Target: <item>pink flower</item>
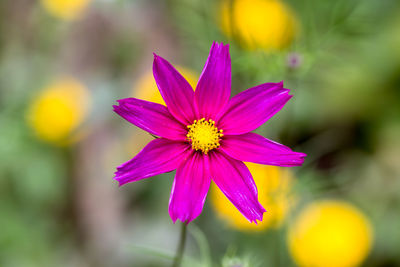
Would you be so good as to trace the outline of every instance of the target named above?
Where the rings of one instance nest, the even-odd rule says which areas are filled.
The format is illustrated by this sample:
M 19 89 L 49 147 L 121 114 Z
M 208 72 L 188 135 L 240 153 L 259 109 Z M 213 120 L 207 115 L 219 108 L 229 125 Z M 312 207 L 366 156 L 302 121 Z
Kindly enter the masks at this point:
M 159 90 L 167 106 L 133 98 L 121 99 L 118 106 L 114 106 L 114 111 L 130 122 L 153 135 L 161 137 L 152 141 L 135 157 L 117 168 L 115 179 L 122 185 L 177 169 L 173 184 L 169 204 L 169 212 L 174 223 L 178 218 L 183 222 L 189 223 L 201 213 L 210 184 L 212 180 L 241 213 L 251 222 L 261 221 L 265 210 L 259 202 L 257 189 L 251 174 L 243 161 L 278 166 L 301 166 L 304 160 L 305 154 L 296 152 L 285 146 L 251 132 L 260 126 L 279 111 L 291 97 L 288 89 L 283 88 L 283 83 L 265 83 L 249 89 L 231 98 L 231 66 L 229 46 L 214 42 L 195 91 L 170 63 L 158 55 L 154 55 L 153 72 Z

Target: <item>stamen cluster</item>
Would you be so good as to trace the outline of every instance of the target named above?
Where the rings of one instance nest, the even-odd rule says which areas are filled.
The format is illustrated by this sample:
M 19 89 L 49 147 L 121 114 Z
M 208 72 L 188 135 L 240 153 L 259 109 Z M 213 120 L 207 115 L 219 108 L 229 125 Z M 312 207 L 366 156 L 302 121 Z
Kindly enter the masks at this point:
M 215 121 L 211 120 L 212 119 L 206 120 L 203 118 L 199 120 L 194 120 L 194 124 L 186 126 L 188 127 L 187 139 L 192 143 L 192 149 L 197 150 L 195 151 L 201 150 L 205 155 L 211 150 L 220 146 L 219 142 L 221 137 L 223 136 L 223 130 L 219 130 L 215 125 Z

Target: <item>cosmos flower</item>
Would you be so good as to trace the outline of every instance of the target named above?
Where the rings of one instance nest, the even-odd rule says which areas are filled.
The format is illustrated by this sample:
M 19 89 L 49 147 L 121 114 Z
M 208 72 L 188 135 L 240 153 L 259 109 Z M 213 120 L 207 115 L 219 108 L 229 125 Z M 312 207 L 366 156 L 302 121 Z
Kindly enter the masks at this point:
M 259 202 L 257 188 L 250 172 L 243 161 L 278 166 L 298 166 L 302 164 L 306 154 L 294 152 L 289 148 L 251 132 L 260 126 L 280 110 L 291 97 L 288 89 L 283 88 L 283 83 L 265 83 L 249 89 L 230 99 L 231 87 L 231 66 L 229 46 L 214 42 L 204 68 L 194 91 L 190 85 L 169 62 L 154 54 L 153 73 L 160 92 L 167 106 L 133 98 L 121 99 L 118 106 L 114 106 L 114 111 L 130 122 L 153 135 L 161 137 L 152 141 L 134 158 L 118 167 L 114 178 L 122 185 L 177 169 L 169 202 L 169 212 L 174 223 L 178 218 L 183 222 L 189 223 L 201 213 L 210 184 L 212 180 L 239 211 L 251 222 L 261 221 L 265 210 Z

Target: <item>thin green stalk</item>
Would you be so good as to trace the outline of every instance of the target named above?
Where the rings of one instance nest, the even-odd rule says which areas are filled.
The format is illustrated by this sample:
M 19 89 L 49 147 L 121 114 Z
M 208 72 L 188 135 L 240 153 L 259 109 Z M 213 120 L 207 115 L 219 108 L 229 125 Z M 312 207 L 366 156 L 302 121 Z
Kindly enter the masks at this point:
M 172 267 L 180 267 L 182 262 L 183 254 L 185 246 L 187 229 L 187 224 L 183 222 L 181 227 L 180 238 L 176 254 Z
M 199 248 L 201 257 L 201 265 L 199 266 L 206 267 L 210 267 L 212 266 L 210 254 L 210 250 L 207 239 L 203 232 L 196 226 L 193 222 L 189 232 L 190 232 L 191 235 L 195 240 Z

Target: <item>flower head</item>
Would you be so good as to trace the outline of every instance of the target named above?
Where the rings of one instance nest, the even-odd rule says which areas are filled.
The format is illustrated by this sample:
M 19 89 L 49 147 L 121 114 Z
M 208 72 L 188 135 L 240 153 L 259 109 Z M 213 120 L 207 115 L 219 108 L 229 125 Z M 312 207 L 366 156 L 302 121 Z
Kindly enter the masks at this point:
M 72 20 L 78 17 L 88 5 L 89 4 L 91 0 L 41 0 L 41 2 L 46 11 L 52 15 L 58 18 L 65 20 Z
M 57 80 L 42 90 L 42 91 L 32 102 L 28 110 L 27 118 L 30 125 L 35 132 L 37 136 L 46 141 L 57 144 L 62 145 L 69 143 L 74 139 L 73 134 L 86 117 L 90 104 L 90 95 L 88 89 L 75 79 L 67 77 Z
M 115 179 L 122 185 L 177 169 L 173 185 L 169 205 L 169 212 L 174 223 L 178 218 L 183 222 L 189 223 L 201 213 L 210 184 L 212 180 L 239 211 L 251 222 L 261 221 L 265 210 L 259 202 L 257 188 L 250 172 L 243 161 L 278 166 L 298 166 L 303 163 L 305 154 L 294 152 L 289 148 L 251 132 L 260 126 L 280 110 L 291 97 L 288 89 L 283 88 L 283 83 L 266 83 L 249 89 L 230 99 L 231 83 L 231 64 L 228 46 L 214 42 L 204 68 L 194 91 L 190 85 L 169 62 L 154 54 L 153 72 L 158 88 L 167 106 L 133 98 L 121 99 L 114 108 L 115 112 L 130 122 L 156 136 L 160 137 L 150 142 L 137 156 L 117 168 Z
M 303 58 L 301 54 L 293 52 L 289 54 L 288 53 L 287 60 L 287 66 L 291 69 L 295 69 L 301 66 L 303 62 Z
M 298 22 L 294 12 L 283 2 L 279 0 L 223 0 L 221 7 L 221 27 L 223 32 L 227 35 L 231 37 L 237 38 L 244 47 L 250 49 L 255 49 L 259 48 L 267 51 L 274 50 L 278 50 L 287 47 L 295 38 L 299 31 Z
M 373 237 L 372 228 L 368 220 L 356 207 L 341 201 L 326 200 L 312 203 L 303 210 L 290 228 L 288 238 L 290 251 L 296 262 L 299 266 L 332 267 L 354 267 L 359 266 L 366 257 L 370 251 Z
M 216 186 L 212 186 L 211 191 L 211 200 L 214 207 L 219 216 L 232 228 L 242 231 L 261 231 L 267 229 L 280 227 L 286 217 L 289 210 L 295 199 L 292 189 L 293 177 L 289 169 L 274 166 L 262 165 L 251 163 L 246 163 L 253 177 L 258 188 L 259 198 L 260 203 L 268 208 L 268 216 L 265 216 L 262 222 L 256 225 L 248 222 L 240 213 L 218 189 Z

